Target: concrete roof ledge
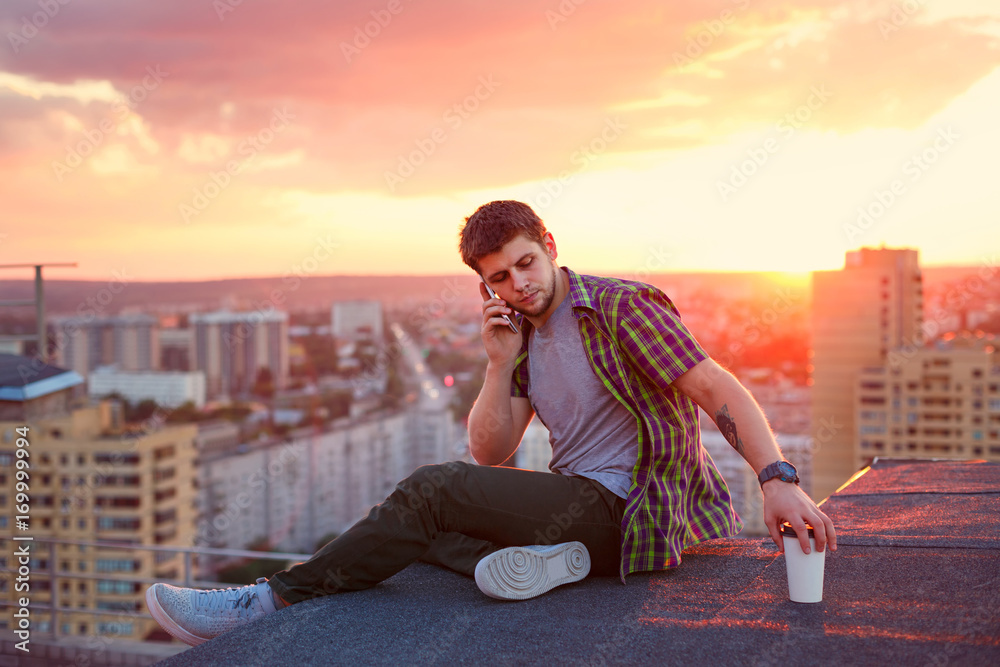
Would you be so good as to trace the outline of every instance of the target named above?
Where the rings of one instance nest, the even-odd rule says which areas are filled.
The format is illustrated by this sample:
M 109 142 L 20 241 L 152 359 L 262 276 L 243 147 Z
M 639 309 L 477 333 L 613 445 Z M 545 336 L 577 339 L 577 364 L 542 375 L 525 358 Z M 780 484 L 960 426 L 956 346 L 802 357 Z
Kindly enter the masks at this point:
M 735 665 L 842 664 L 1000 664 L 1000 465 L 978 461 L 926 461 L 878 460 L 866 473 L 832 496 L 824 506 L 839 528 L 839 550 L 827 557 L 824 602 L 799 605 L 788 600 L 784 560 L 768 540 L 717 540 L 686 550 L 682 566 L 671 571 L 630 576 L 624 586 L 616 578 L 591 578 L 526 602 L 502 602 L 483 597 L 470 578 L 418 563 L 372 589 L 304 602 L 163 661 L 161 665 L 390 664 L 616 664 L 623 663 L 684 664 L 706 660 Z

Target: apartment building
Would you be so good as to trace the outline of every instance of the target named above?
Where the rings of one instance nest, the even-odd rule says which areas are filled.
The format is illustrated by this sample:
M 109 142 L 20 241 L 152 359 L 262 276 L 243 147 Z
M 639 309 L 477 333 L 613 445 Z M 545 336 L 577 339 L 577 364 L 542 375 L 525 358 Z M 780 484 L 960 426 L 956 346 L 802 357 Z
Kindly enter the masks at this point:
M 890 355 L 888 363 L 883 366 L 862 369 L 858 374 L 855 407 L 857 428 L 854 434 L 855 466 L 867 465 L 876 456 L 943 458 L 1000 460 L 1000 342 L 990 336 L 964 335 L 939 341 L 933 347 L 899 351 Z
M 194 458 L 195 425 L 165 426 L 156 415 L 141 426 L 122 425 L 120 405 L 110 401 L 92 403 L 76 393 L 83 381 L 77 373 L 14 355 L 0 355 L 0 567 L 11 567 L 12 535 L 33 536 L 30 599 L 37 605 L 55 600 L 62 611 L 58 620 L 62 634 L 86 636 L 109 635 L 139 640 L 158 628 L 145 612 L 142 580 L 175 578 L 182 575 L 182 555 L 68 544 L 51 545 L 40 541 L 43 537 L 85 541 L 110 541 L 144 546 L 190 544 L 196 525 Z M 27 530 L 16 524 L 14 462 L 18 429 L 28 428 L 30 507 Z M 9 574 L 0 579 L 0 599 L 11 602 L 23 594 L 15 591 Z M 42 633 L 52 629 L 51 614 L 35 612 L 33 628 Z M 51 588 L 48 572 L 53 565 L 59 575 L 56 591 Z M 91 611 L 118 612 L 125 615 L 93 615 Z
M 51 320 L 59 344 L 56 349 L 54 360 L 57 365 L 75 371 L 85 377 L 99 366 L 114 365 L 124 371 L 141 371 L 156 370 L 160 368 L 159 323 L 158 318 L 148 315 L 137 314 L 125 316 L 88 318 L 72 317 L 58 317 Z
M 209 398 L 226 397 L 233 398 L 252 390 L 262 369 L 270 370 L 273 386 L 277 389 L 286 388 L 289 376 L 288 331 L 288 314 L 283 312 L 220 312 L 194 314 L 189 317 L 189 325 L 193 332 L 193 370 L 204 371 L 206 378 L 206 391 Z
M 319 538 L 345 531 L 390 494 L 397 483 L 419 466 L 459 459 L 467 449 L 467 439 L 462 429 L 453 423 L 450 411 L 424 411 L 413 409 L 391 413 L 370 413 L 360 417 L 340 419 L 321 432 L 302 429 L 285 438 L 256 442 L 236 442 L 217 425 L 207 425 L 200 439 L 204 448 L 197 465 L 203 512 L 194 541 L 195 546 L 241 549 L 260 542 L 283 551 L 312 553 Z M 205 561 L 205 576 L 224 563 Z
M 812 315 L 813 332 L 812 371 L 812 436 L 817 445 L 815 449 L 812 497 L 818 500 L 828 496 L 851 477 L 858 468 L 858 457 L 855 451 L 855 390 L 860 368 L 884 366 L 891 351 L 921 343 L 923 299 L 922 279 L 917 251 L 911 249 L 863 248 L 846 254 L 845 268 L 838 271 L 813 272 Z

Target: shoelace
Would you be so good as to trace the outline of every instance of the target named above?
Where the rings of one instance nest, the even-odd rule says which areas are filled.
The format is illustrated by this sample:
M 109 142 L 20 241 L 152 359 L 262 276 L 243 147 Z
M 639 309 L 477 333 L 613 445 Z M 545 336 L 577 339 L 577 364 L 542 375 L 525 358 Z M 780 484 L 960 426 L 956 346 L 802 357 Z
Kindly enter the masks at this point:
M 238 616 L 242 616 L 248 614 L 253 602 L 258 599 L 258 593 L 255 586 L 249 590 L 241 592 L 242 588 L 215 589 L 208 591 L 202 591 L 198 594 L 210 596 L 205 600 L 208 611 L 214 611 L 227 608 L 235 610 Z

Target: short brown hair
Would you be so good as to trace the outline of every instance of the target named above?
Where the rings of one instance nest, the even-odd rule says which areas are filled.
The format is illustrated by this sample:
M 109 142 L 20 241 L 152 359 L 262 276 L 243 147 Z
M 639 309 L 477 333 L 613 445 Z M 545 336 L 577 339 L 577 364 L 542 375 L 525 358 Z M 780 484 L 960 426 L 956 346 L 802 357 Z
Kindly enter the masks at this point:
M 468 218 L 460 231 L 460 240 L 459 247 L 463 262 L 478 273 L 479 269 L 478 263 L 481 258 L 498 251 L 507 243 L 518 235 L 523 235 L 532 241 L 542 244 L 547 231 L 543 222 L 529 205 L 511 200 L 492 201 L 480 207 Z

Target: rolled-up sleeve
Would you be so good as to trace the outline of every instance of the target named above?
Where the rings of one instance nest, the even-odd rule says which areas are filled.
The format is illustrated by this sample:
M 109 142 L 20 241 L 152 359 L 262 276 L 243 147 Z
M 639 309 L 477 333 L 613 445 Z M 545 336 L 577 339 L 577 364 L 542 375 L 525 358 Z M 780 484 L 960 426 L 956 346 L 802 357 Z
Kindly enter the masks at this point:
M 650 287 L 632 293 L 616 310 L 614 321 L 618 323 L 618 335 L 621 347 L 631 364 L 657 386 L 665 389 L 679 377 L 709 356 L 682 322 L 678 311 L 669 298 L 658 289 Z

